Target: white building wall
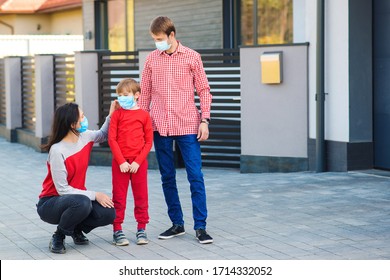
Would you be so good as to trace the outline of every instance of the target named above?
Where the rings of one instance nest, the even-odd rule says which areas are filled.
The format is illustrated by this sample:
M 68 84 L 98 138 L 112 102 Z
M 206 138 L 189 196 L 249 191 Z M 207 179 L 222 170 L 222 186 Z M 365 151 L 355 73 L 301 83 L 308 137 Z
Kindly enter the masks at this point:
M 94 21 L 95 21 L 94 12 L 94 0 L 83 0 L 83 10 L 82 8 L 83 16 L 83 29 L 84 35 L 89 34 L 91 35 L 90 39 L 88 36 L 84 36 L 84 49 L 87 50 L 94 50 L 95 48 L 95 41 L 96 35 Z
M 316 77 L 315 73 L 316 65 L 316 50 L 317 46 L 316 37 L 317 15 L 316 8 L 317 10 L 316 1 L 305 1 L 306 13 L 305 29 L 306 33 L 306 39 L 309 43 L 309 57 L 308 61 L 309 67 L 309 97 L 308 95 L 309 103 L 309 138 L 316 139 L 316 103 L 315 99 L 316 89 Z
M 348 68 L 349 62 L 348 21 L 349 16 L 348 13 L 349 0 L 329 0 L 325 2 L 325 92 L 328 93 L 325 100 L 325 140 L 344 142 L 349 142 L 349 72 Z M 310 71 L 309 78 L 309 137 L 313 139 L 316 138 L 316 103 L 315 99 L 316 89 L 316 46 L 317 8 L 316 1 L 306 1 L 306 13 L 308 16 L 306 20 L 307 41 L 310 43 L 309 60 L 309 67 Z
M 325 70 L 325 91 L 327 94 L 325 104 L 325 139 L 334 141 L 349 142 L 349 41 L 348 37 L 349 31 L 349 15 L 348 10 L 349 0 L 332 0 L 326 1 L 325 14 Z
M 0 57 L 13 56 L 32 56 L 38 54 L 74 54 L 75 51 L 81 51 L 84 49 L 83 44 L 83 35 L 0 35 Z

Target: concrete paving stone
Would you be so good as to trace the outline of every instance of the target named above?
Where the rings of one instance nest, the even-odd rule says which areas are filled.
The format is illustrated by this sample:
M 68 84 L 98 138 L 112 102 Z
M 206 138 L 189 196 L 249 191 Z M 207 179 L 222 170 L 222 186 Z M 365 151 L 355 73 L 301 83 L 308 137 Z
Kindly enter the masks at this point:
M 206 250 L 204 249 L 194 249 L 192 250 L 184 251 L 182 252 L 182 256 L 189 260 L 195 260 L 214 259 L 221 259 L 222 256 L 219 254 L 214 253 Z M 206 246 L 210 246 L 210 244 L 206 245 L 202 245 L 205 247 Z
M 214 237 L 214 244 L 204 245 L 198 243 L 193 230 L 192 209 L 189 187 L 185 170 L 177 169 L 177 178 L 187 234 L 170 240 L 159 240 L 157 236 L 171 226 L 161 187 L 159 170 L 148 170 L 150 223 L 146 226 L 150 244 L 143 246 L 134 245 L 136 224 L 133 215 L 133 199 L 130 191 L 128 197 L 128 208 L 123 229 L 131 242 L 130 246 L 120 247 L 112 245 L 112 227 L 108 226 L 97 229 L 87 235 L 91 243 L 87 246 L 75 246 L 70 238 L 66 239 L 67 253 L 62 255 L 52 254 L 47 247 L 55 227 L 40 220 L 35 207 L 47 169 L 46 164 L 47 154 L 37 152 L 26 146 L 8 142 L 0 137 L 0 158 L 7 159 L 0 162 L 0 259 L 35 259 L 84 260 L 88 259 L 127 260 L 174 260 L 197 259 L 256 260 L 326 259 L 330 260 L 353 259 L 390 259 L 390 173 L 372 174 L 368 171 L 360 172 L 339 172 L 315 173 L 309 172 L 283 173 L 241 174 L 238 169 L 215 168 L 204 168 L 208 205 L 207 231 Z M 107 166 L 89 166 L 86 185 L 90 189 L 111 193 L 111 168 Z M 19 167 L 16 173 L 14 166 Z
M 155 247 L 151 249 L 160 257 L 163 259 L 167 259 L 169 260 L 174 259 L 183 260 L 187 259 L 183 256 L 178 256 L 178 255 L 175 251 L 169 250 L 166 248 L 161 247 L 159 246 L 155 246 Z M 143 255 L 142 253 L 141 255 Z
M 5 257 L 1 259 L 3 260 L 33 260 L 35 259 L 31 256 L 25 253 L 24 251 L 20 250 L 15 250 L 10 254 L 8 254 L 4 256 Z

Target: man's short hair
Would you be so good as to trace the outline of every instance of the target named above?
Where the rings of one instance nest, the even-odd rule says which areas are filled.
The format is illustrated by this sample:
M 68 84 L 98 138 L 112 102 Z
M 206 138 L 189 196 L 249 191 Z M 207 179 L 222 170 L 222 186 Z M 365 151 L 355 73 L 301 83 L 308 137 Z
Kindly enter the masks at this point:
M 157 35 L 161 33 L 165 33 L 168 37 L 170 35 L 172 31 L 176 34 L 175 26 L 174 25 L 173 21 L 169 18 L 165 16 L 157 16 L 151 23 L 150 28 L 150 32 L 153 34 Z

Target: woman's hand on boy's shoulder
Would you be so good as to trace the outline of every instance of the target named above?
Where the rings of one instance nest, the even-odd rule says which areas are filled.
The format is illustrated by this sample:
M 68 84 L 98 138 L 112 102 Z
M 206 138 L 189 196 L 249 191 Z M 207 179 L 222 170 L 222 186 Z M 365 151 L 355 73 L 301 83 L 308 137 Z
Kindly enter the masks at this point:
M 120 106 L 117 100 L 113 100 L 111 103 L 109 112 L 109 116 L 111 116 L 114 111 L 120 108 Z

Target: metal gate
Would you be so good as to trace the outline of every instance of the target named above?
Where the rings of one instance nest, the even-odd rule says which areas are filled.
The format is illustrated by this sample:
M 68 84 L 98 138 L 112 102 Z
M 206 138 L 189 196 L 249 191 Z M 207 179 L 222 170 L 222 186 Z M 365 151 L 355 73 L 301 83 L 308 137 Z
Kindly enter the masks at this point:
M 30 132 L 35 132 L 35 121 L 36 123 L 35 116 L 35 58 L 29 56 L 21 58 L 22 62 L 22 98 L 22 128 Z
M 4 59 L 0 59 L 0 125 L 6 125 L 6 109 L 5 90 L 5 74 L 4 63 Z
M 113 52 L 107 51 L 98 53 L 98 58 L 99 102 L 99 126 L 104 123 L 105 116 L 107 116 L 109 112 L 109 105 L 116 97 L 116 91 L 115 93 L 116 85 L 124 78 L 132 78 L 139 81 L 139 75 L 138 52 Z
M 75 101 L 75 59 L 74 55 L 60 55 L 58 54 L 53 56 L 54 82 L 54 101 L 55 109 L 66 103 Z
M 211 110 L 210 139 L 201 144 L 203 166 L 226 167 L 239 168 L 240 164 L 241 145 L 240 142 L 240 82 L 239 49 L 208 49 L 206 50 L 197 50 L 201 55 L 204 66 L 209 82 L 213 99 Z M 116 97 L 115 88 L 118 82 L 124 78 L 133 78 L 139 82 L 139 65 L 138 52 L 108 52 L 99 52 L 98 66 L 99 86 L 99 119 L 100 125 L 104 122 L 104 118 L 108 113 L 110 102 Z M 199 106 L 198 97 L 196 98 L 197 105 Z
M 210 135 L 208 140 L 201 143 L 202 161 L 204 166 L 223 167 L 230 167 L 239 168 L 240 164 L 241 145 L 240 138 L 240 117 L 241 113 L 240 104 L 240 74 L 239 49 L 210 49 L 208 50 L 198 50 L 202 57 L 203 64 L 206 72 L 213 97 L 211 109 L 211 122 L 209 127 Z

